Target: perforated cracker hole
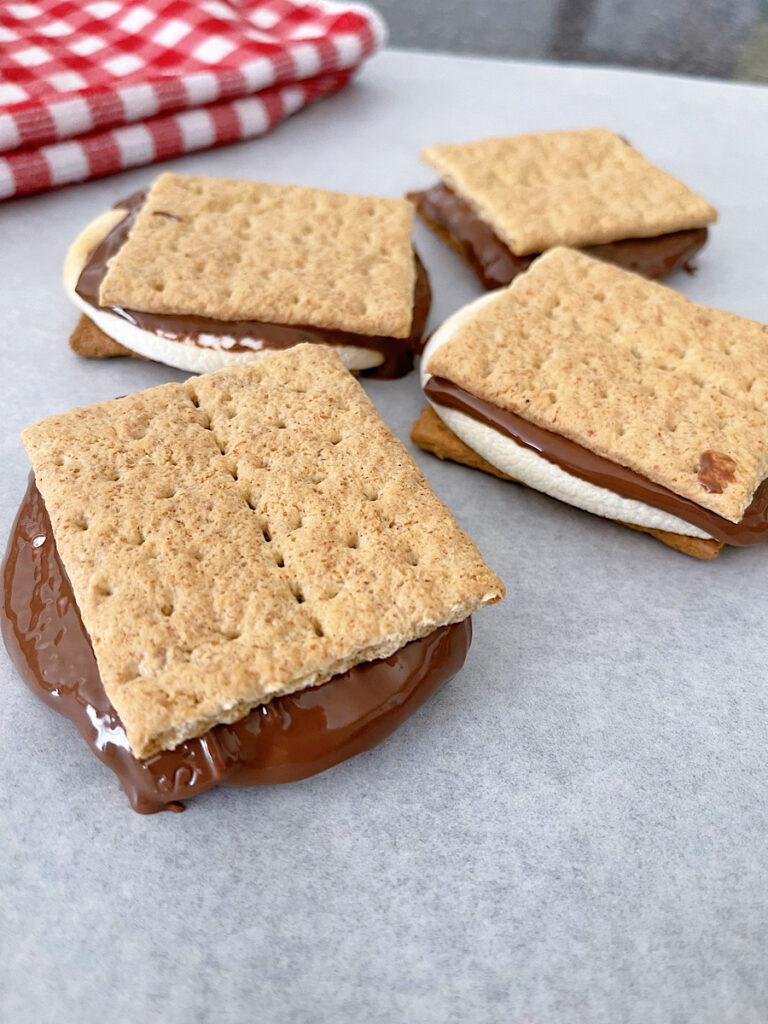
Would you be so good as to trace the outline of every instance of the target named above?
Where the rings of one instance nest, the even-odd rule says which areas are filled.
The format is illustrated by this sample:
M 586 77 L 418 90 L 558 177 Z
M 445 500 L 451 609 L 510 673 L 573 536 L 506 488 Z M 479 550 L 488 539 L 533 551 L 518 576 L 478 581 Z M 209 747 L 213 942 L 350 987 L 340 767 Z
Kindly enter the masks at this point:
M 299 513 L 286 518 L 285 529 L 288 534 L 293 533 L 302 528 L 304 524 L 304 517 Z
M 283 554 L 276 550 L 273 552 L 275 560 L 275 563 L 278 568 L 284 568 L 285 564 Z
M 88 530 L 90 523 L 88 517 L 84 514 L 74 518 L 72 522 L 73 528 L 81 532 Z
M 272 539 L 271 532 L 268 526 L 265 524 L 262 528 L 262 532 L 263 538 L 266 543 L 271 543 Z
M 317 637 L 321 638 L 325 636 L 322 626 L 318 620 L 313 618 L 311 621 L 314 633 Z
M 405 560 L 408 565 L 413 566 L 417 566 L 419 562 L 419 559 L 415 552 L 409 549 L 405 554 Z
M 359 537 L 356 535 L 351 535 L 347 538 L 346 545 L 349 549 L 356 549 L 359 547 L 360 541 Z
M 304 597 L 303 593 L 299 584 L 295 582 L 291 582 L 289 585 L 292 593 L 297 603 L 300 604 L 304 603 Z
M 165 617 L 170 617 L 174 610 L 174 606 L 169 603 L 165 603 L 160 607 L 161 614 Z
M 366 500 L 371 501 L 377 501 L 379 498 L 379 494 L 378 490 L 371 488 L 364 488 L 363 493 Z
M 175 489 L 168 485 L 163 485 L 155 496 L 159 499 L 164 499 L 162 500 L 173 498 L 176 492 Z
M 63 456 L 60 455 L 55 457 L 54 462 L 55 467 L 60 467 L 65 464 L 65 460 Z
M 113 588 L 106 582 L 99 582 L 94 587 L 94 593 L 99 597 L 103 598 L 111 596 L 113 593 Z
M 249 509 L 254 510 L 257 508 L 257 501 L 256 497 L 252 495 L 247 495 L 244 499 Z

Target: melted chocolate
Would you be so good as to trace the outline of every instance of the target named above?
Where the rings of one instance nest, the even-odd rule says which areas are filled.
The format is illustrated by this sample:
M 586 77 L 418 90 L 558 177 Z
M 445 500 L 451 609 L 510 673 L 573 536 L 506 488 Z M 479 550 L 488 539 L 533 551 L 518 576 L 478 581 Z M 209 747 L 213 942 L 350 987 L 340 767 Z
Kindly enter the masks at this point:
M 471 620 L 438 629 L 429 636 L 406 645 L 389 658 L 362 664 L 318 687 L 259 706 L 239 722 L 215 727 L 203 736 L 141 761 L 132 756 L 120 719 L 106 696 L 87 632 L 82 623 L 71 585 L 58 554 L 44 503 L 32 476 L 12 532 L 4 564 L 4 605 L 0 619 L 5 644 L 23 679 L 38 697 L 74 723 L 96 756 L 116 773 L 135 810 L 145 814 L 164 809 L 181 810 L 180 801 L 220 784 L 232 786 L 268 784 L 298 780 L 322 771 L 379 743 L 462 667 L 471 639 Z
M 578 478 L 607 489 L 625 498 L 637 500 L 676 516 L 708 533 L 713 538 L 728 545 L 745 546 L 768 542 L 768 478 L 761 483 L 740 522 L 734 523 L 684 497 L 677 494 L 631 470 L 594 453 L 567 438 L 547 430 L 471 394 L 445 378 L 431 377 L 425 386 L 425 395 L 436 404 L 458 410 L 496 430 Z
M 507 285 L 528 267 L 539 254 L 517 256 L 472 209 L 469 204 L 442 182 L 426 191 L 408 194 L 422 218 L 457 249 L 479 276 L 486 290 Z M 689 269 L 689 261 L 704 245 L 709 235 L 705 227 L 648 238 L 625 239 L 605 244 L 585 247 L 581 251 L 592 257 L 612 263 L 652 279 L 661 278 L 682 267 Z
M 708 450 L 702 453 L 700 458 L 697 476 L 700 483 L 708 492 L 721 494 L 729 484 L 735 480 L 736 462 L 729 456 L 721 452 Z
M 107 270 L 107 263 L 122 247 L 146 198 L 146 192 L 137 192 L 114 207 L 126 210 L 126 216 L 102 241 L 90 255 L 76 285 L 77 294 L 92 306 L 106 309 L 138 327 L 180 343 L 197 344 L 200 335 L 235 338 L 235 343 L 225 349 L 229 352 L 286 349 L 302 342 L 312 342 L 372 349 L 381 353 L 384 358 L 382 364 L 361 373 L 368 376 L 389 379 L 405 376 L 413 367 L 413 359 L 423 348 L 423 334 L 431 303 L 431 291 L 427 273 L 418 256 L 414 254 L 417 269 L 411 334 L 406 338 L 361 335 L 343 331 L 306 326 L 284 325 L 249 320 L 223 321 L 195 315 L 156 314 L 116 307 L 101 307 L 99 303 L 100 286 Z M 164 211 L 156 211 L 155 215 L 178 220 L 177 215 Z M 253 344 L 243 345 L 243 339 L 250 339 Z

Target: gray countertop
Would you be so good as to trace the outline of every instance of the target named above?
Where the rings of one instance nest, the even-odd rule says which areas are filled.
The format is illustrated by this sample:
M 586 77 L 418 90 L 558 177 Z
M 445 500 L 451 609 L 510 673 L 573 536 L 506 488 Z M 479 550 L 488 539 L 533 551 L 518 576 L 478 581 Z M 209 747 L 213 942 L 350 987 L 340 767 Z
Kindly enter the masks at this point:
M 185 814 L 140 817 L 70 725 L 36 700 L 0 651 L 0 919 L 0 1003 L 7 1022 L 285 1024 L 359 1022 L 601 1022 L 749 1024 L 768 1019 L 768 852 L 766 635 L 768 551 L 730 549 L 712 564 L 690 560 L 639 534 L 560 505 L 547 497 L 415 452 L 430 481 L 508 585 L 508 600 L 476 617 L 475 639 L 465 670 L 382 746 L 314 779 L 285 787 L 214 791 L 191 802 Z M 375 59 L 351 88 L 295 117 L 268 137 L 173 162 L 181 170 L 395 195 L 432 180 L 417 154 L 428 143 L 531 130 L 607 124 L 716 203 L 722 215 L 695 275 L 670 281 L 691 297 L 764 321 L 768 319 L 767 90 L 754 87 L 610 71 L 387 52 Z M 66 245 L 87 219 L 154 176 L 146 169 L 0 206 L 0 322 L 3 326 L 0 520 L 7 535 L 29 471 L 18 431 L 44 415 L 184 376 L 163 366 L 124 360 L 89 362 L 72 355 L 65 342 L 76 317 L 58 283 Z M 434 281 L 433 324 L 480 292 L 471 272 L 435 237 L 419 227 L 417 244 Z M 365 384 L 389 424 L 403 440 L 422 405 L 416 374 L 403 381 Z

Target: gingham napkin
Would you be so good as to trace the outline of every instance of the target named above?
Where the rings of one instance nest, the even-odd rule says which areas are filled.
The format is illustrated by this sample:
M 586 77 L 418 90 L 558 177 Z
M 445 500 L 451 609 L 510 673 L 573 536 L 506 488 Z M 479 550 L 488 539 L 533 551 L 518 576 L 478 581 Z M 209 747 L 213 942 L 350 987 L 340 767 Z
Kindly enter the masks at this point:
M 383 44 L 386 29 L 376 12 L 362 5 L 322 0 L 125 0 L 0 2 L 0 199 L 109 174 L 132 167 L 258 135 L 317 98 L 337 90 L 350 79 L 363 60 Z

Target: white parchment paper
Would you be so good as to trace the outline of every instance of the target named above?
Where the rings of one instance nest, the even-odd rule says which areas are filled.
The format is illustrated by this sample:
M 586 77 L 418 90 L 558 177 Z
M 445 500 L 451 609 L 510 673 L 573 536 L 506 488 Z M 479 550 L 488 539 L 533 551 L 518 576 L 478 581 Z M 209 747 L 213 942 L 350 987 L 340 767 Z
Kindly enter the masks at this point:
M 314 779 L 281 788 L 214 791 L 190 803 L 186 814 L 140 817 L 70 725 L 35 699 L 0 651 L 0 1018 L 15 1024 L 187 1024 L 336 1024 L 537 1022 L 750 1024 L 768 1019 L 767 550 L 729 550 L 713 564 L 698 563 L 641 536 L 507 483 L 415 452 L 426 474 L 509 588 L 506 602 L 476 617 L 474 643 L 464 672 L 381 747 Z M 671 283 L 695 299 L 768 321 L 768 89 L 595 69 L 505 63 L 389 52 L 372 61 L 355 85 L 259 140 L 167 163 L 180 170 L 398 196 L 433 179 L 417 158 L 423 145 L 495 134 L 604 124 L 621 132 L 717 205 L 722 213 L 694 278 L 679 274 Z M 89 362 L 72 355 L 65 342 L 76 318 L 59 285 L 67 242 L 101 209 L 145 184 L 157 171 L 145 169 L 0 206 L 1 456 L 0 526 L 7 537 L 29 470 L 18 436 L 23 426 L 45 415 L 184 376 L 160 365 L 123 360 Z M 421 226 L 416 239 L 436 291 L 432 325 L 480 292 L 472 273 Z M 422 405 L 416 374 L 403 381 L 366 384 L 387 422 L 403 440 Z

